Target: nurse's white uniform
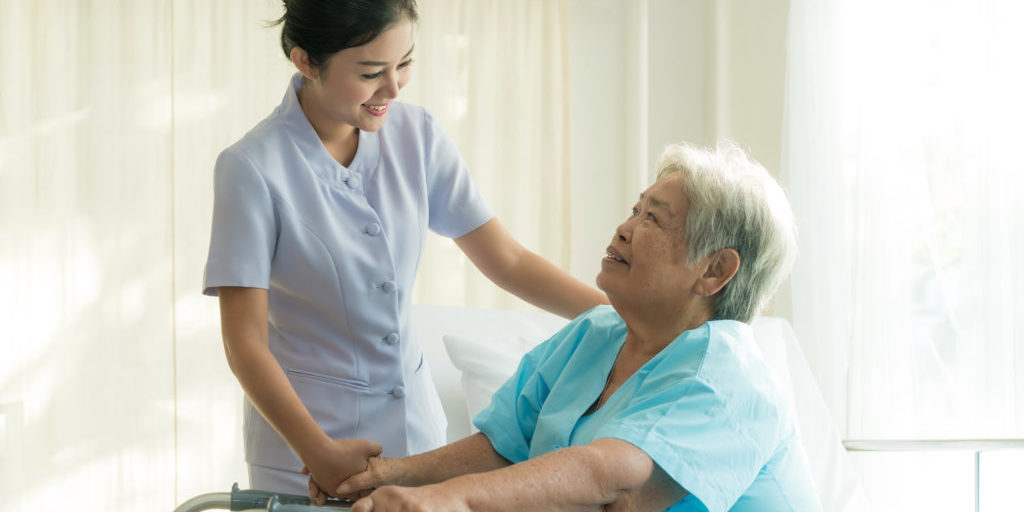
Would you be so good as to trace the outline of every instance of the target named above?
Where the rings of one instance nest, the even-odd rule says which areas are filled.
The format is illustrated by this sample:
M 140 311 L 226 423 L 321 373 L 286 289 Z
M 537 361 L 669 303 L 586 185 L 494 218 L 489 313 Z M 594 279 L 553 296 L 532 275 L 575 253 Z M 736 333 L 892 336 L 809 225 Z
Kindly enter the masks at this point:
M 444 445 L 446 422 L 410 316 L 410 295 L 427 229 L 453 239 L 472 231 L 493 217 L 451 139 L 424 108 L 393 102 L 381 131 L 359 133 L 358 151 L 347 169 L 330 156 L 302 111 L 297 98 L 303 75 L 295 74 L 280 107 L 236 143 L 221 153 L 215 167 L 215 194 L 211 240 L 204 281 L 204 294 L 217 295 L 220 285 L 269 289 L 269 347 L 313 417 L 331 438 L 366 438 L 382 443 L 385 456 L 399 457 Z M 247 400 L 245 404 L 245 452 L 254 488 L 306 494 L 305 477 L 297 473 L 303 465 L 293 451 Z

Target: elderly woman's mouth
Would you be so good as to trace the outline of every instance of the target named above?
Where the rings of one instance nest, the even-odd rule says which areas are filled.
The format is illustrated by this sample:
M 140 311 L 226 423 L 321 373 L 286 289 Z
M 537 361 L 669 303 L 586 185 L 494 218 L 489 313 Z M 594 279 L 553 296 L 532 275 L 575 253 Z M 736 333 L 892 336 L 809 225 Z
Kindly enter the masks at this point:
M 628 265 L 628 262 L 613 248 L 609 247 L 606 250 L 605 260 L 610 260 L 614 262 Z

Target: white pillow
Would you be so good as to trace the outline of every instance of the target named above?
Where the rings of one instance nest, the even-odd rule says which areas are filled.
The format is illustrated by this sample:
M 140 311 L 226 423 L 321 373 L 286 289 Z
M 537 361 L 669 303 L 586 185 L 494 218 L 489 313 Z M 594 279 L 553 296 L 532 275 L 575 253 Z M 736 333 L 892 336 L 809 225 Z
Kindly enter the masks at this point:
M 452 363 L 461 372 L 461 381 L 466 400 L 466 407 L 470 423 L 470 432 L 478 431 L 472 426 L 472 419 L 488 405 L 494 392 L 514 373 L 522 357 L 532 348 L 544 339 L 520 336 L 473 339 L 453 334 L 445 334 L 443 339 L 447 352 Z

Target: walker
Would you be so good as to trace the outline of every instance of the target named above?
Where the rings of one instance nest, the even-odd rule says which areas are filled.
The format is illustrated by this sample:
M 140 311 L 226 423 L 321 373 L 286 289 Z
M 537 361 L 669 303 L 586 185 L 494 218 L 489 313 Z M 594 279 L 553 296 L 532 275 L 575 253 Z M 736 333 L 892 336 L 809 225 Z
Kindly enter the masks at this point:
M 230 493 L 226 492 L 204 494 L 191 498 L 177 507 L 174 512 L 196 512 L 208 510 L 215 510 L 247 511 L 256 510 L 271 512 L 350 512 L 351 502 L 329 502 L 323 506 L 317 506 L 306 496 L 286 494 L 257 490 L 241 490 L 235 482 Z

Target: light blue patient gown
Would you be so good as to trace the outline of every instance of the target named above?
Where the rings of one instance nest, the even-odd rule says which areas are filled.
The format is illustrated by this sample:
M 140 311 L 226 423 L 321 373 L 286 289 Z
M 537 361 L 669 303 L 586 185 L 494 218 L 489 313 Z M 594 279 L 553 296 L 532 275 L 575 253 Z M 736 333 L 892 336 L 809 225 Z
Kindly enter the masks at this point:
M 212 231 L 203 292 L 215 296 L 222 285 L 268 289 L 269 347 L 312 416 L 331 438 L 362 437 L 380 442 L 387 456 L 404 456 L 444 445 L 446 420 L 411 320 L 410 297 L 427 229 L 452 238 L 462 236 L 494 217 L 477 189 L 454 144 L 433 117 L 421 107 L 392 102 L 384 125 L 378 132 L 360 132 L 357 153 L 348 168 L 337 163 L 326 150 L 302 110 L 297 97 L 303 75 L 295 74 L 279 107 L 240 140 L 221 153 L 216 164 Z M 244 421 L 245 453 L 255 487 L 305 495 L 307 478 L 297 473 L 303 465 L 288 445 L 246 400 Z
M 797 434 L 794 416 L 757 351 L 750 326 L 732 320 L 713 320 L 682 334 L 636 372 L 594 414 L 583 416 L 602 393 L 616 357 L 625 340 L 626 326 L 611 306 L 599 306 L 582 315 L 525 356 L 516 372 L 494 395 L 491 403 L 473 421 L 501 455 L 515 464 L 570 445 L 583 445 L 604 437 L 626 441 L 642 449 L 663 471 L 690 494 L 669 509 L 675 511 L 818 511 L 820 506 Z

